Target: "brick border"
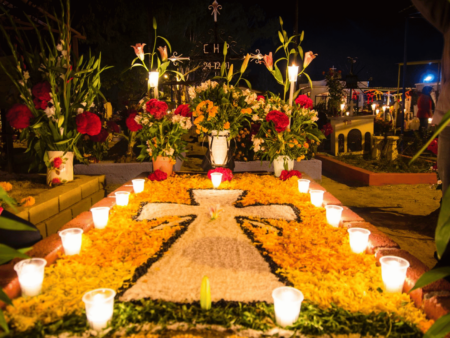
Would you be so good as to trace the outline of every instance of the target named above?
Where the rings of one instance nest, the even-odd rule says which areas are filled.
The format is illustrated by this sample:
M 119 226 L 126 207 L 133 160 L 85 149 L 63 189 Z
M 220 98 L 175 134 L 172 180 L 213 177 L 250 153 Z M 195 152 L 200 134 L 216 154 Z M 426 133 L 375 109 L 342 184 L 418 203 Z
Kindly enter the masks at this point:
M 403 184 L 437 184 L 437 175 L 434 173 L 376 173 L 344 163 L 327 155 L 316 154 L 315 158 L 322 161 L 322 170 L 344 181 L 350 181 L 354 182 L 356 181 L 364 185 L 369 186 L 394 185 Z
M 407 259 L 410 263 L 410 267 L 407 272 L 407 277 L 402 292 L 409 292 L 418 279 L 424 272 L 429 271 L 428 267 L 417 258 L 406 251 L 401 249 L 399 245 L 385 234 L 359 216 L 348 208 L 344 207 L 340 227 L 347 228 L 358 227 L 365 228 L 371 231 L 368 247 L 365 254 L 374 254 L 378 264 L 381 257 L 388 255 L 393 255 Z M 410 293 L 411 298 L 417 307 L 423 309 L 428 318 L 436 320 L 442 316 L 450 313 L 450 283 L 444 280 L 440 280 L 434 283 Z M 54 234 L 37 243 L 27 254 L 31 257 L 38 257 L 45 258 L 49 265 L 54 263 L 63 249 L 59 235 Z M 20 297 L 20 286 L 16 273 L 13 268 L 14 264 L 22 259 L 15 259 L 8 263 L 0 266 L 0 285 L 10 298 Z M 61 229 L 74 228 L 82 228 L 86 233 L 94 227 L 91 212 L 84 212 L 63 226 Z M 331 193 L 325 192 L 323 205 L 343 205 Z M 94 204 L 93 207 L 113 207 L 115 203 L 115 198 L 107 197 Z M 115 191 L 134 191 L 129 181 L 108 195 L 113 197 Z M 310 188 L 325 191 L 327 190 L 311 179 Z M 148 173 L 142 173 L 135 178 L 146 178 Z M 6 304 L 0 302 L 0 308 L 4 308 Z

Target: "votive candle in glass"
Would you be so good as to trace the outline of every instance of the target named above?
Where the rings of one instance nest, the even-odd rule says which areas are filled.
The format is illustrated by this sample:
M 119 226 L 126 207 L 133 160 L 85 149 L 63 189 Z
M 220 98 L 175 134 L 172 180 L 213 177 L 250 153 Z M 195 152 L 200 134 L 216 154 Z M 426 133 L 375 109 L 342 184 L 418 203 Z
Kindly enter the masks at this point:
M 65 255 L 69 256 L 70 255 L 74 255 L 79 254 L 81 247 L 83 230 L 79 228 L 70 228 L 58 232 L 61 238 L 64 249 Z
M 119 191 L 115 193 L 116 199 L 116 204 L 119 206 L 126 206 L 128 205 L 130 192 L 124 191 Z
M 222 181 L 222 178 L 223 174 L 221 173 L 211 173 L 211 179 L 213 186 L 215 189 L 219 187 Z
M 104 288 L 90 291 L 84 294 L 82 299 L 85 304 L 86 312 L 87 319 L 91 328 L 97 331 L 101 331 L 106 328 L 113 315 L 114 302 L 114 298 L 117 293 L 112 289 L 108 289 Z
M 105 228 L 108 223 L 109 218 L 109 214 L 110 208 L 108 207 L 99 207 L 90 209 L 92 213 L 94 225 L 96 229 L 101 229 Z
M 310 182 L 310 180 L 304 179 L 299 179 L 298 182 L 298 188 L 300 193 L 308 193 Z
M 153 88 L 154 87 L 158 87 L 159 77 L 159 72 L 155 71 L 151 72 L 149 72 L 149 86 Z
M 133 181 L 132 179 L 133 188 L 135 193 L 141 193 L 144 189 L 144 187 L 145 179 L 134 179 Z
M 407 269 L 410 265 L 408 261 L 402 258 L 394 256 L 385 256 L 380 259 L 382 274 L 382 279 L 385 287 L 385 291 L 389 293 L 401 293 L 403 289 L 404 282 L 406 278 Z
M 14 268 L 17 273 L 22 292 L 22 296 L 29 297 L 36 296 L 40 294 L 42 289 L 42 285 L 44 278 L 44 269 L 47 263 L 46 259 L 38 258 L 32 258 L 30 259 L 23 260 L 15 264 Z
M 310 194 L 311 202 L 314 206 L 319 207 L 321 207 L 323 202 L 323 196 L 325 191 L 319 190 L 310 190 Z
M 366 248 L 367 248 L 369 239 L 370 231 L 366 229 L 362 228 L 352 228 L 348 229 L 349 236 L 350 246 L 353 252 L 358 254 L 361 253 L 365 252 Z
M 299 316 L 301 308 L 301 304 L 304 298 L 302 292 L 294 288 L 290 287 L 280 287 L 273 290 L 272 296 L 274 300 L 274 305 L 276 321 L 279 326 L 284 327 L 293 325 L 297 320 Z
M 343 208 L 344 207 L 333 205 L 328 205 L 326 206 L 325 207 L 326 211 L 326 215 L 327 221 L 331 226 L 335 227 L 339 227 L 339 226 L 341 219 Z

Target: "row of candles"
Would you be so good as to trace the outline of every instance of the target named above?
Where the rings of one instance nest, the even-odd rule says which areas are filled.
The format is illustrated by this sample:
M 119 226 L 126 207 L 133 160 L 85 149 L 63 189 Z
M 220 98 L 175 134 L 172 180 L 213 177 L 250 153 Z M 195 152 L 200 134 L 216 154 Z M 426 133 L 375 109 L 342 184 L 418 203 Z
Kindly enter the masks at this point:
M 115 291 L 107 288 L 101 288 L 84 293 L 82 300 L 85 304 L 87 319 L 92 330 L 100 331 L 106 328 L 113 314 Z M 277 324 L 283 327 L 289 326 L 296 322 L 299 316 L 302 302 L 304 298 L 301 291 L 291 287 L 281 287 L 273 290 L 274 307 Z M 29 297 L 37 296 L 41 293 L 44 276 L 44 271 L 47 261 L 41 258 L 31 258 L 18 263 L 13 267 L 17 272 L 22 292 L 22 296 Z M 387 293 L 401 293 L 405 279 L 409 262 L 399 257 L 393 256 L 385 256 L 380 259 L 382 270 L 382 279 Z M 79 254 L 81 247 L 83 230 L 78 228 L 71 228 L 59 232 L 66 256 Z M 349 228 L 350 246 L 353 252 L 359 254 L 365 252 L 369 239 L 370 231 L 362 228 Z M 305 179 L 298 179 L 298 188 L 300 193 L 309 193 L 312 204 L 317 207 L 322 207 L 324 191 L 320 190 L 309 190 L 310 181 Z M 95 229 L 102 229 L 106 227 L 109 219 L 109 208 L 105 207 L 91 208 Z M 343 208 L 335 205 L 326 205 L 326 220 L 332 227 L 338 227 L 341 220 Z M 127 206 L 130 192 L 116 192 L 116 205 L 121 206 Z M 211 173 L 212 184 L 215 189 L 220 186 L 222 179 L 222 173 Z M 135 193 L 143 192 L 145 180 L 132 180 Z

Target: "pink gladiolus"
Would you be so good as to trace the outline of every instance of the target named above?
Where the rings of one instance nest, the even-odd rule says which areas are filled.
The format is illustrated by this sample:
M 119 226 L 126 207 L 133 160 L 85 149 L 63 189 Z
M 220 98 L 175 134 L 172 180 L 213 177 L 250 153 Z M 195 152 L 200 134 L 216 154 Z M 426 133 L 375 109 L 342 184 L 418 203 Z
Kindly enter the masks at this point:
M 269 71 L 272 71 L 273 69 L 273 61 L 272 52 L 270 52 L 269 55 L 263 55 L 264 63 Z
M 312 53 L 314 52 L 310 51 L 306 53 L 305 54 L 303 68 L 309 67 L 307 66 L 316 58 L 318 54 L 314 54 Z
M 146 44 L 145 43 L 141 44 L 142 43 L 138 43 L 134 46 L 130 46 L 133 47 L 137 57 L 142 61 L 144 60 L 144 53 L 143 49 Z
M 162 46 L 158 47 L 158 51 L 160 52 L 161 57 L 161 61 L 164 62 L 168 60 L 167 46 L 161 47 Z

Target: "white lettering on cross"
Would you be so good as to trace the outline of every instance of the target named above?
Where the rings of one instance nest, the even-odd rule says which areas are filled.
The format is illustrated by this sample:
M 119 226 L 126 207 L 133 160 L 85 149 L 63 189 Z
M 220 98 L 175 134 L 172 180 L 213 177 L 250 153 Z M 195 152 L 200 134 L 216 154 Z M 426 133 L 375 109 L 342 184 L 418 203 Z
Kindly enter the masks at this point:
M 271 295 L 273 289 L 283 285 L 271 271 L 267 263 L 236 222 L 236 217 L 253 217 L 277 219 L 296 220 L 297 216 L 291 206 L 283 205 L 268 205 L 237 208 L 234 204 L 242 194 L 242 190 L 193 190 L 193 196 L 198 205 L 191 205 L 167 203 L 150 203 L 144 206 L 138 218 L 140 220 L 172 216 L 181 216 L 196 215 L 197 217 L 189 226 L 188 230 L 174 243 L 167 253 L 148 270 L 146 274 L 139 279 L 134 286 L 127 290 L 120 299 L 124 301 L 146 298 L 159 299 L 176 302 L 190 302 L 199 300 L 199 289 L 203 275 L 209 276 L 213 301 L 223 300 L 244 302 L 259 301 L 273 302 Z M 217 220 L 210 221 L 209 208 L 218 204 L 222 210 Z M 174 224 L 165 224 L 155 229 Z

